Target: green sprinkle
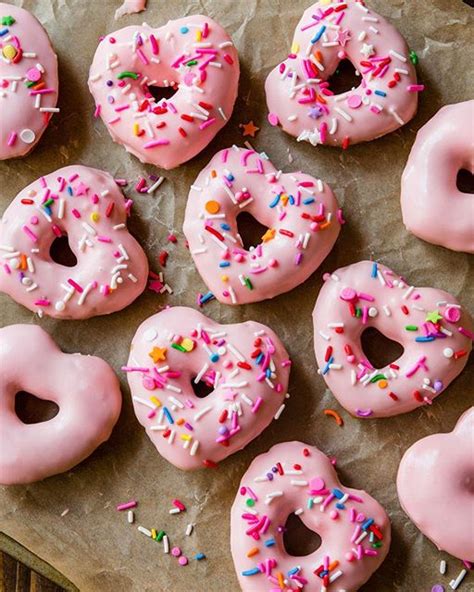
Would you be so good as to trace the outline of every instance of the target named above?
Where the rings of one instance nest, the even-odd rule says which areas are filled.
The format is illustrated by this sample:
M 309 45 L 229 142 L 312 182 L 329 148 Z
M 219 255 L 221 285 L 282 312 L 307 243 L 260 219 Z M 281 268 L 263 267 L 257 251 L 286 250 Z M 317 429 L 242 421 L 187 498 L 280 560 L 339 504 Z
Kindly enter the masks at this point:
M 54 205 L 54 199 L 51 198 L 49 199 L 41 205 L 43 205 L 43 207 L 48 207 L 52 205 L 53 203 Z
M 380 380 L 385 380 L 386 378 L 387 377 L 383 374 L 377 374 L 377 375 L 373 377 L 370 381 L 370 383 L 374 383 Z
M 172 343 L 171 347 L 177 350 L 182 352 L 186 352 L 187 350 L 182 346 L 176 343 Z
M 380 542 L 376 542 L 372 544 L 373 549 L 374 548 L 378 548 L 382 547 L 382 543 Z
M 162 530 L 158 532 L 156 539 L 159 542 L 161 542 L 166 533 L 164 532 L 166 531 Z
M 253 507 L 255 505 L 255 501 L 252 499 L 250 498 L 246 500 L 246 505 L 249 507 Z
M 355 316 L 358 318 L 360 318 L 362 315 L 362 310 L 360 308 L 356 308 L 356 309 L 355 313 L 356 312 Z
M 413 64 L 413 65 L 417 65 L 419 63 L 419 59 L 417 55 L 414 51 L 410 51 L 409 55 L 410 59 Z
M 189 66 L 193 66 L 198 64 L 197 60 L 193 60 L 189 62 L 186 64 L 189 68 Z
M 138 79 L 139 75 L 136 73 L 129 71 L 124 71 L 117 75 L 117 78 L 120 80 L 127 78 L 131 78 L 135 80 Z
M 313 503 L 313 499 L 311 496 L 308 500 L 307 505 L 308 509 L 312 509 L 314 502 Z
M 414 325 L 407 325 L 406 327 L 405 325 L 405 330 L 410 331 L 418 331 L 418 326 Z
M 9 26 L 13 25 L 16 21 L 15 20 L 12 16 L 6 16 L 1 18 L 1 23 L 4 26 Z
M 25 84 L 28 89 L 29 88 L 33 87 L 33 86 L 38 83 L 36 82 L 31 81 L 26 83 Z
M 245 277 L 244 280 L 244 282 L 246 286 L 249 290 L 253 290 L 253 286 L 249 278 L 247 277 Z

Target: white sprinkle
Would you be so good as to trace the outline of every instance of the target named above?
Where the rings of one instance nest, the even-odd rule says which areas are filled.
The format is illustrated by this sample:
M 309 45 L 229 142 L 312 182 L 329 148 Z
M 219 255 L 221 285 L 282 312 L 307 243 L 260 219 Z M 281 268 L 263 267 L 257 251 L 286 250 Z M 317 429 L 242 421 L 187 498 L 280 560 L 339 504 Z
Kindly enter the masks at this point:
M 129 510 L 127 514 L 127 520 L 129 524 L 133 524 L 134 522 L 135 517 L 134 516 L 134 512 L 131 510 Z
M 282 404 L 276 413 L 274 417 L 275 421 L 276 419 L 277 421 L 283 412 L 286 406 L 285 404 Z
M 191 448 L 190 453 L 191 456 L 195 456 L 196 453 L 199 446 L 199 441 L 197 440 L 195 440 Z
M 342 109 L 338 107 L 335 107 L 334 110 L 343 117 L 346 121 L 351 122 L 353 121 L 353 119 L 347 112 Z
M 137 527 L 138 531 L 150 538 L 152 537 L 152 535 L 151 531 L 141 525 Z
M 169 543 L 168 536 L 165 534 L 163 537 L 163 549 L 165 554 L 168 554 L 169 552 Z
M 206 406 L 194 416 L 194 421 L 199 421 L 199 419 L 200 419 L 212 409 L 212 406 Z
M 40 112 L 53 113 L 57 113 L 61 110 L 58 108 L 57 108 L 40 107 Z
M 450 587 L 454 590 L 456 590 L 459 586 L 463 580 L 467 573 L 467 569 L 463 569 L 455 580 L 450 581 Z
M 188 523 L 185 533 L 186 536 L 190 536 L 192 534 L 194 527 L 194 525 L 190 523 L 189 525 Z
M 440 563 L 440 574 L 445 575 L 446 573 L 446 571 L 447 565 L 445 560 L 442 560 Z
M 389 109 L 390 112 L 396 120 L 400 125 L 404 125 L 405 122 L 404 121 L 393 107 Z
M 156 405 L 150 402 L 145 399 L 135 396 L 133 396 L 132 399 L 136 402 L 141 404 L 154 410 L 156 409 Z
M 394 57 L 398 58 L 401 61 L 405 63 L 407 62 L 407 59 L 405 57 L 394 50 L 390 50 L 389 53 L 391 55 Z
M 290 481 L 291 485 L 298 486 L 306 486 L 308 485 L 308 481 L 304 480 L 295 480 L 293 479 Z

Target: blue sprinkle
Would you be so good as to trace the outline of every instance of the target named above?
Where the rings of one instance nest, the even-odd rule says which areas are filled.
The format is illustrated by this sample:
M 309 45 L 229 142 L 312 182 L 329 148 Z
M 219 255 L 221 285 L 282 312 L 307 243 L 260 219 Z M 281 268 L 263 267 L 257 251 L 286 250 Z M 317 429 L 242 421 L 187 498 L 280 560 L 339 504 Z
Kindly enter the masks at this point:
M 333 494 L 337 499 L 341 499 L 344 497 L 344 493 L 339 489 L 335 488 L 331 490 Z
M 235 178 L 230 172 L 226 177 L 228 181 L 234 181 L 235 179 Z
M 311 43 L 316 43 L 321 38 L 324 33 L 326 29 L 326 27 L 327 26 L 323 25 L 311 40 Z
M 167 419 L 170 424 L 174 424 L 174 421 L 172 417 L 170 412 L 169 411 L 166 407 L 163 407 L 163 410 L 165 415 Z
M 71 186 L 68 186 L 67 188 L 67 192 L 68 192 L 70 196 L 73 196 L 73 190 Z
M 210 356 L 210 358 L 211 362 L 215 363 L 216 362 L 219 360 L 219 355 L 216 353 L 212 353 Z
M 374 93 L 375 94 L 382 97 L 386 97 L 387 95 L 387 93 L 383 91 L 379 90 L 375 90 Z
M 331 356 L 325 367 L 322 372 L 323 375 L 327 374 L 330 368 L 328 367 L 334 362 L 334 358 L 335 357 Z
M 263 353 L 260 353 L 256 359 L 256 363 L 259 364 L 260 364 L 263 359 Z
M 315 199 L 313 198 L 308 198 L 304 200 L 303 199 L 303 204 L 306 205 L 308 205 L 315 202 Z
M 374 262 L 372 266 L 372 270 L 371 275 L 372 278 L 377 278 L 377 272 L 378 270 L 377 263 Z
M 435 340 L 435 337 L 433 336 L 425 336 L 421 337 L 417 337 L 415 340 L 417 342 L 430 342 Z
M 200 304 L 203 304 L 215 298 L 214 294 L 212 292 L 208 292 L 208 293 L 202 296 L 200 300 Z
M 223 268 L 228 267 L 232 264 L 231 263 L 227 261 L 223 261 L 219 263 L 219 267 Z
M 221 225 L 220 225 L 222 229 L 227 231 L 231 229 L 230 225 L 229 225 L 226 223 L 221 223 Z
M 336 503 L 336 508 L 340 510 L 344 510 L 345 509 L 345 505 L 341 503 Z
M 367 520 L 362 524 L 362 528 L 365 530 L 369 529 L 369 528 L 373 523 L 374 525 L 374 519 L 371 519 L 371 518 Z
M 264 542 L 264 544 L 266 547 L 270 547 L 274 545 L 275 545 L 275 540 L 276 539 L 272 538 Z
M 297 574 L 300 570 L 301 569 L 297 566 L 298 567 L 293 568 L 289 571 L 287 573 L 288 576 L 291 576 Z
M 270 208 L 274 208 L 279 202 L 281 197 L 281 194 L 277 194 L 274 199 L 269 205 Z
M 293 195 L 289 195 L 289 201 L 290 205 L 294 205 L 295 204 L 295 200 Z
M 184 26 L 180 28 L 180 32 L 183 34 L 187 34 L 189 32 L 189 28 Z
M 0 30 L 0 36 L 2 36 L 6 35 L 9 31 L 9 29 L 7 28 L 3 28 L 5 29 Z
M 195 559 L 199 561 L 205 559 L 206 557 L 206 555 L 205 554 L 200 552 L 195 555 Z
M 271 371 L 270 368 L 267 368 L 267 370 L 265 372 L 266 375 L 269 379 L 271 375 Z
M 259 569 L 257 567 L 255 568 L 254 568 L 241 572 L 241 575 L 246 576 L 250 576 L 255 575 L 261 573 Z

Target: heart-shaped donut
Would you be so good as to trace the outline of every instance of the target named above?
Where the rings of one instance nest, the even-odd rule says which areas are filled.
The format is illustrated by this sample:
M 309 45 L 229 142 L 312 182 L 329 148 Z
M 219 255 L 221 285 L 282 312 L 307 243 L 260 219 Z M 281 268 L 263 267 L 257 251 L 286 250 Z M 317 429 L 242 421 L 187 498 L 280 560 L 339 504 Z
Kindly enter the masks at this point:
M 333 2 L 320 0 L 306 10 L 296 28 L 290 53 L 268 76 L 265 87 L 270 123 L 281 127 L 300 141 L 307 141 L 314 145 L 323 144 L 347 147 L 352 144 L 377 138 L 397 129 L 409 121 L 416 114 L 418 99 L 416 94 L 424 88 L 417 84 L 416 74 L 406 42 L 393 25 L 365 5 L 362 0 L 344 0 Z M 334 94 L 328 81 L 336 71 L 341 60 L 349 60 L 362 78 L 359 86 L 341 94 Z
M 470 315 L 451 294 L 438 289 L 413 286 L 384 265 L 369 261 L 362 261 L 340 269 L 325 277 L 326 282 L 319 293 L 313 313 L 315 351 L 320 373 L 339 402 L 353 415 L 361 418 L 374 417 L 386 417 L 408 412 L 422 405 L 430 405 L 461 372 L 467 363 L 474 335 Z M 377 329 L 386 337 L 402 345 L 405 350 L 399 358 L 381 368 L 375 368 L 367 358 L 362 347 L 362 335 L 368 328 Z
M 33 15 L 20 7 L 0 2 L 0 160 L 22 156 L 31 151 L 40 139 L 47 126 L 52 114 L 60 110 L 56 107 L 58 97 L 58 67 L 57 58 L 46 31 Z
M 433 434 L 418 441 L 405 452 L 400 464 L 397 477 L 398 494 L 402 507 L 420 531 L 434 543 L 439 550 L 445 551 L 462 560 L 474 562 L 474 406 L 461 416 L 452 432 Z
M 12 325 L 0 329 L 0 366 L 2 373 L 0 392 L 0 484 L 6 485 L 30 483 L 69 470 L 90 455 L 100 444 L 108 439 L 120 413 L 122 400 L 118 379 L 109 365 L 99 357 L 63 353 L 49 335 L 37 325 Z M 33 424 L 23 423 L 15 412 L 15 396 L 23 390 L 41 399 L 55 402 L 59 408 L 57 415 L 47 421 Z
M 97 48 L 89 74 L 89 88 L 96 102 L 96 115 L 101 117 L 113 139 L 142 161 L 167 169 L 173 168 L 187 161 L 203 150 L 230 118 L 237 95 L 239 75 L 239 63 L 238 54 L 227 32 L 217 23 L 207 16 L 194 15 L 168 22 L 165 26 L 154 29 L 147 25 L 126 27 L 104 37 Z M 162 97 L 165 88 L 170 98 Z
M 389 550 L 391 535 L 390 519 L 377 501 L 364 491 L 348 488 L 340 483 L 335 469 L 329 458 L 316 448 L 295 441 L 277 444 L 266 453 L 255 458 L 243 477 L 231 511 L 231 552 L 242 592 L 295 592 L 301 589 L 308 592 L 335 591 L 356 592 L 381 565 Z M 321 546 L 306 556 L 294 556 L 287 553 L 284 541 L 287 519 L 292 514 L 298 515 L 306 527 L 320 535 Z
M 133 301 L 145 289 L 148 273 L 148 264 L 145 253 L 126 227 L 129 205 L 113 178 L 106 172 L 83 166 L 76 165 L 60 169 L 33 182 L 16 196 L 3 214 L 0 225 L 0 290 L 8 294 L 16 301 L 34 312 L 58 318 L 83 319 L 120 310 Z M 64 259 L 65 245 L 61 243 L 66 237 L 76 261 Z M 55 243 L 58 247 L 59 263 L 55 257 Z
M 338 236 L 343 218 L 331 188 L 321 180 L 301 172 L 285 173 L 276 170 L 268 158 L 253 151 L 235 147 L 218 152 L 200 173 L 191 188 L 187 204 L 183 229 L 189 244 L 190 251 L 201 276 L 214 296 L 223 303 L 234 304 L 257 302 L 291 290 L 307 279 L 318 267 L 331 250 Z M 267 228 L 259 245 L 245 250 L 238 228 L 237 216 L 246 211 Z
M 250 321 L 235 324 L 221 325 L 193 309 L 184 307 L 171 307 L 153 316 L 140 325 L 133 339 L 128 364 L 123 369 L 127 372 L 136 416 L 160 454 L 177 467 L 187 470 L 214 466 L 226 457 L 243 448 L 267 426 L 273 418 L 277 419 L 284 410 L 290 369 L 288 354 L 276 334 L 266 326 Z M 194 392 L 198 385 L 209 392 L 204 398 L 198 396 L 202 391 Z

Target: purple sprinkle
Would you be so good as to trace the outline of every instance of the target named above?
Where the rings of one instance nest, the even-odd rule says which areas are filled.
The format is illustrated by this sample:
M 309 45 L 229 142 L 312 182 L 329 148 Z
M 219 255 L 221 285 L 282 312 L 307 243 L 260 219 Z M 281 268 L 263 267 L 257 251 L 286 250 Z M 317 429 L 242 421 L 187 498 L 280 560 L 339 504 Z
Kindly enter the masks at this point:
M 445 592 L 445 590 L 444 586 L 440 585 L 441 584 L 437 584 L 432 587 L 431 592 Z
M 370 409 L 363 410 L 361 409 L 356 409 L 356 412 L 358 416 L 363 417 L 368 417 L 372 415 L 373 413 L 374 412 Z

